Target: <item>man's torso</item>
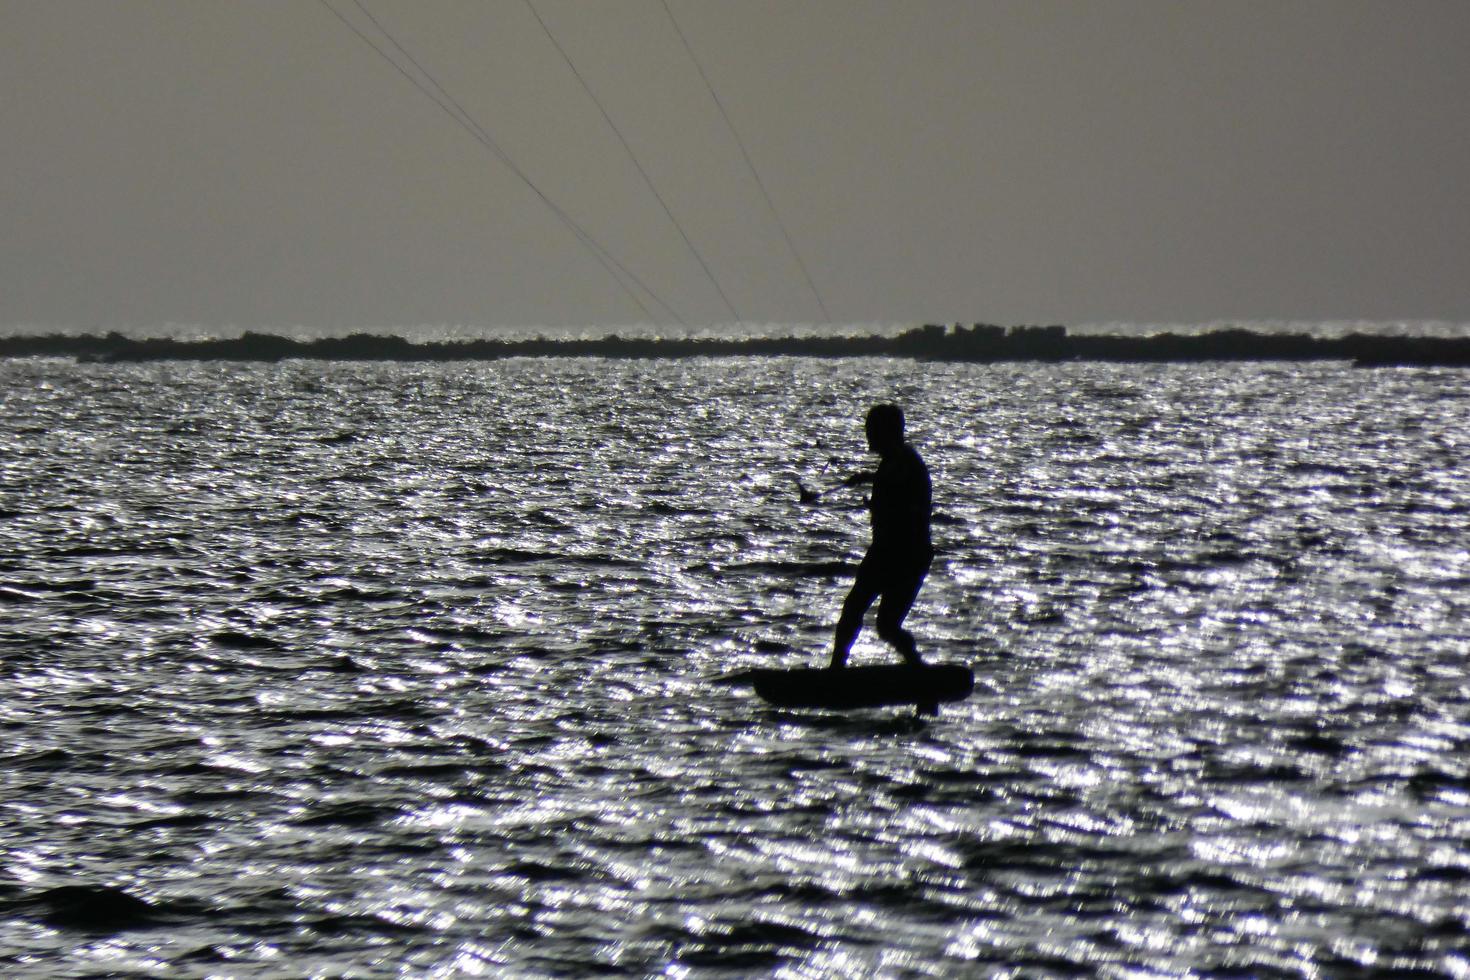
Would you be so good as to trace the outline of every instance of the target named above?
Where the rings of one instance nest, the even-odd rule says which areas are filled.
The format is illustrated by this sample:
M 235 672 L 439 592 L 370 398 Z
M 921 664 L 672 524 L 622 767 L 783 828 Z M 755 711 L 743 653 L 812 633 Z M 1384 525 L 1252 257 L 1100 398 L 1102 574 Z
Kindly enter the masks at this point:
M 930 522 L 932 503 L 932 486 L 927 468 L 919 454 L 906 443 L 902 449 L 882 461 L 874 477 L 870 507 L 874 550 L 913 552 L 927 552 L 930 548 Z

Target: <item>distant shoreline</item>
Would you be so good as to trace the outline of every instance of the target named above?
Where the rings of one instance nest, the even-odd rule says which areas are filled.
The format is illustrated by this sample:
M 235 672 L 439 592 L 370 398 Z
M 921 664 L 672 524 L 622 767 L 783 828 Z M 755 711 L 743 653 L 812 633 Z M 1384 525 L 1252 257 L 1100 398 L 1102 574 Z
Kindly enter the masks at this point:
M 744 356 L 854 357 L 869 356 L 972 363 L 1077 361 L 1175 363 L 1223 361 L 1348 361 L 1357 366 L 1470 366 L 1470 338 L 1350 334 L 1338 337 L 1316 337 L 1298 333 L 1265 333 L 1235 328 L 1188 334 L 1162 333 L 1139 336 L 1069 333 L 1064 326 L 1001 326 L 978 324 L 949 327 L 929 324 L 892 335 L 661 339 L 651 338 L 488 339 L 414 342 L 397 336 L 364 334 L 299 340 L 267 333 L 247 332 L 237 338 L 197 340 L 128 337 L 116 332 L 99 335 L 54 334 L 0 337 L 0 357 L 71 356 L 82 362 L 200 361 L 205 360 L 273 362 L 291 358 L 364 361 L 438 361 L 493 360 L 517 357 L 600 357 L 637 359 Z

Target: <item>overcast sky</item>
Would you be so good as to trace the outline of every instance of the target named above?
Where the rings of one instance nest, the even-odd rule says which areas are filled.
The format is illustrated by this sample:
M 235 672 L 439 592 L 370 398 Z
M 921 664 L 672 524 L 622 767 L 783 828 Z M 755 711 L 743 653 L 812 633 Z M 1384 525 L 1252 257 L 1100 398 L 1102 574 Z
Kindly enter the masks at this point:
M 534 0 L 536 10 L 620 130 L 664 202 L 662 206 L 524 0 L 361 0 L 545 195 L 648 288 L 621 284 L 536 192 L 342 23 L 322 0 L 0 0 L 0 325 L 149 325 L 321 326 L 630 324 L 649 320 L 630 292 L 663 321 L 661 301 L 688 323 L 823 321 L 819 296 L 835 322 L 1195 322 L 1228 319 L 1470 319 L 1470 3 L 1465 0 L 952 0 L 667 0 L 775 203 L 773 214 L 660 0 Z M 328 2 L 390 51 L 353 0 Z M 811 274 L 810 288 L 776 216 Z

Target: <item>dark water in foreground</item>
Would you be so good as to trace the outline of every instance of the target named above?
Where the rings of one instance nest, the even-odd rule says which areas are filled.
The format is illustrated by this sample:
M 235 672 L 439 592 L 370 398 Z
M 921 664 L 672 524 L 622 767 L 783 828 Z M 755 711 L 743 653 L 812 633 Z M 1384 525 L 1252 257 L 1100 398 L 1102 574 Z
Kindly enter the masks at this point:
M 614 362 L 566 360 L 437 365 L 0 363 L 0 968 L 7 974 L 340 974 L 1049 975 L 1362 975 L 1394 969 L 1470 977 L 1470 479 L 1470 373 L 1309 366 L 921 365 L 906 362 L 757 360 Z M 876 398 L 901 400 L 938 483 L 940 560 L 910 622 L 932 656 L 976 666 L 977 694 L 924 723 L 892 710 L 838 716 L 777 711 L 709 678 L 741 668 L 818 662 L 863 532 L 860 510 L 801 506 L 792 481 L 835 482 L 829 456 L 861 461 L 860 412 Z M 855 660 L 884 655 L 865 637 Z

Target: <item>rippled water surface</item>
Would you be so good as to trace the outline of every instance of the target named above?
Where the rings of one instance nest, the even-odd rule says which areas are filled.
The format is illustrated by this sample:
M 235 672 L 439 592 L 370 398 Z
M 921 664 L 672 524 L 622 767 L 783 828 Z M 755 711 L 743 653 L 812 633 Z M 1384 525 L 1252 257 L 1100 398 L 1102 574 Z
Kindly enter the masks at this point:
M 1362 975 L 1392 969 L 1470 977 L 1470 479 L 1470 374 L 1336 366 L 925 365 L 897 361 L 730 360 L 673 362 L 515 361 L 482 364 L 76 365 L 59 361 L 0 361 L 0 905 L 0 966 L 7 975 L 373 973 L 913 975 Z M 929 657 L 974 665 L 977 693 L 926 721 L 894 708 L 841 715 L 773 710 L 719 676 L 755 666 L 818 664 L 865 530 L 860 497 L 836 492 L 819 508 L 799 503 L 794 481 L 829 486 L 864 461 L 859 417 L 877 399 L 901 401 L 936 479 L 938 561 L 910 621 Z M 856 661 L 887 657 L 865 632 Z

